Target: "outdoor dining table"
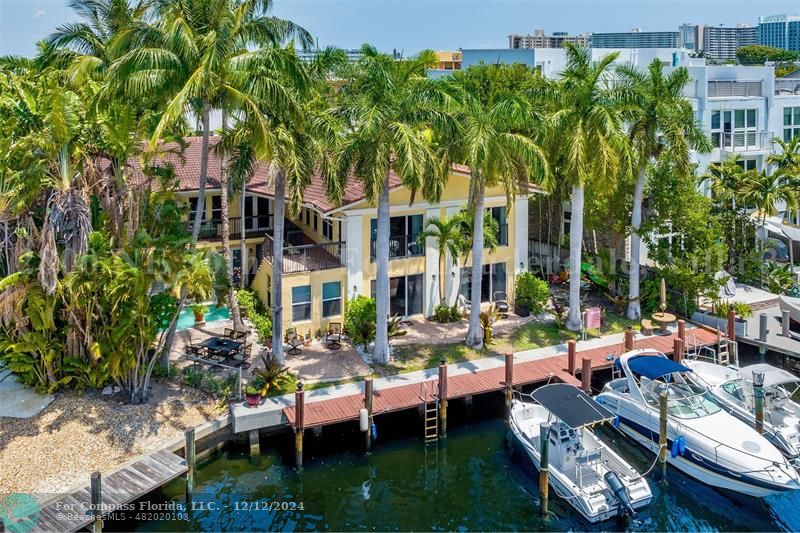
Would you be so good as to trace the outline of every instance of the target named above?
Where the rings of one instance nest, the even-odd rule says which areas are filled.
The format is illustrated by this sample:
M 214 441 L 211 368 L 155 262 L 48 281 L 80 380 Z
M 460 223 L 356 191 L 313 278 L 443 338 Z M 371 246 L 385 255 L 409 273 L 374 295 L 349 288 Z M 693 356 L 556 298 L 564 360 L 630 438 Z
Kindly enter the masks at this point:
M 242 342 L 236 341 L 230 339 L 218 337 L 211 337 L 200 343 L 200 345 L 206 348 L 210 354 L 215 354 L 222 357 L 223 359 L 232 356 L 241 349 Z
M 677 317 L 673 314 L 665 312 L 657 312 L 652 315 L 653 320 L 657 322 L 660 326 L 659 335 L 666 335 L 670 334 L 669 330 L 667 329 L 667 325 L 676 321 Z

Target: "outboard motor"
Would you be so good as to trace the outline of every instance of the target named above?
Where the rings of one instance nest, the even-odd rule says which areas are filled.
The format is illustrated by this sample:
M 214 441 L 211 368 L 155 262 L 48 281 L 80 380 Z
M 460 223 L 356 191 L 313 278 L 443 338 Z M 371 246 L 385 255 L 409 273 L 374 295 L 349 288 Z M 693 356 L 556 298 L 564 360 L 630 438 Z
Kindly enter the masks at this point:
M 626 488 L 621 481 L 616 473 L 612 471 L 608 471 L 604 476 L 605 482 L 615 497 L 626 514 L 633 518 L 637 517 L 637 514 L 632 505 Z

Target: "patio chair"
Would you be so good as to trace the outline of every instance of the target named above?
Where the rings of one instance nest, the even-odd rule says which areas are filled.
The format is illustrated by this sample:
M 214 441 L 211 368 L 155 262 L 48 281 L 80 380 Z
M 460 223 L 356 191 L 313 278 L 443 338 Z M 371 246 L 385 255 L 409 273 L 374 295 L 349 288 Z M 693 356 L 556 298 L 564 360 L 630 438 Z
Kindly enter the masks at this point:
M 503 318 L 507 318 L 510 310 L 510 306 L 508 302 L 508 297 L 506 292 L 502 291 L 496 291 L 494 294 L 494 303 L 495 307 L 498 312 Z
M 341 323 L 337 322 L 330 322 L 328 326 L 328 332 L 326 338 L 326 342 L 325 346 L 329 349 L 341 349 L 342 331 L 342 327 Z
M 297 333 L 296 328 L 288 328 L 285 333 L 287 344 L 291 347 L 287 352 L 288 355 L 297 355 L 301 353 L 301 351 L 299 348 L 303 343 L 303 339 L 299 337 Z
M 457 305 L 467 317 L 471 314 L 471 302 L 465 298 L 461 293 L 457 297 Z
M 198 357 L 206 357 L 207 353 L 205 347 L 198 345 L 194 345 L 190 336 L 185 345 L 185 352 L 186 354 Z
M 252 352 L 252 343 L 248 343 L 243 345 L 242 345 L 241 349 L 233 355 L 232 360 L 233 362 L 233 366 L 241 367 L 243 370 L 251 368 L 251 363 L 249 362 Z

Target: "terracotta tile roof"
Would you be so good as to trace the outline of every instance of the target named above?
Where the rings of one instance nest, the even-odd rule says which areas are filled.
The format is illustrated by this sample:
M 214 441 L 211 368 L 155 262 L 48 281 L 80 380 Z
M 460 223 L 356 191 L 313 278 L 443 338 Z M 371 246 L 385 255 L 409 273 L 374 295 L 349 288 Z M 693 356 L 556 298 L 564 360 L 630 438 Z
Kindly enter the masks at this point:
M 178 190 L 182 192 L 197 191 L 199 187 L 200 161 L 202 137 L 185 137 L 186 146 L 182 153 L 176 154 L 167 153 L 157 159 L 157 165 L 172 164 L 179 182 Z M 303 202 L 323 212 L 329 212 L 337 207 L 327 197 L 325 183 L 321 174 L 316 173 L 312 178 L 311 183 L 307 188 L 303 197 Z M 253 176 L 248 185 L 248 191 L 270 197 L 274 197 L 274 188 L 271 182 L 270 167 L 264 163 L 257 167 Z M 222 160 L 213 148 L 219 141 L 219 137 L 212 136 L 209 145 L 210 157 L 209 155 L 207 189 L 219 189 L 222 166 Z M 347 205 L 363 200 L 365 196 L 363 185 L 352 175 L 345 189 L 342 205 Z M 134 182 L 142 184 L 148 180 L 142 172 L 141 163 L 138 159 L 131 159 L 131 176 Z M 390 178 L 391 189 L 400 186 L 400 178 L 392 174 Z M 165 148 L 173 149 L 177 148 L 177 144 L 171 144 Z

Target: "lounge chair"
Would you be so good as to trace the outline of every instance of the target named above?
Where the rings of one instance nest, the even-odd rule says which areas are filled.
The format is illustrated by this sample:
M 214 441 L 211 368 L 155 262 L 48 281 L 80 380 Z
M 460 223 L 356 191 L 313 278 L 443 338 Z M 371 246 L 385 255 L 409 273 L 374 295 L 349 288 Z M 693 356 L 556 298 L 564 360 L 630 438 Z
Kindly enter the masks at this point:
M 464 297 L 463 295 L 459 294 L 457 298 L 457 305 L 459 309 L 461 309 L 464 315 L 469 316 L 471 313 L 471 302 Z

